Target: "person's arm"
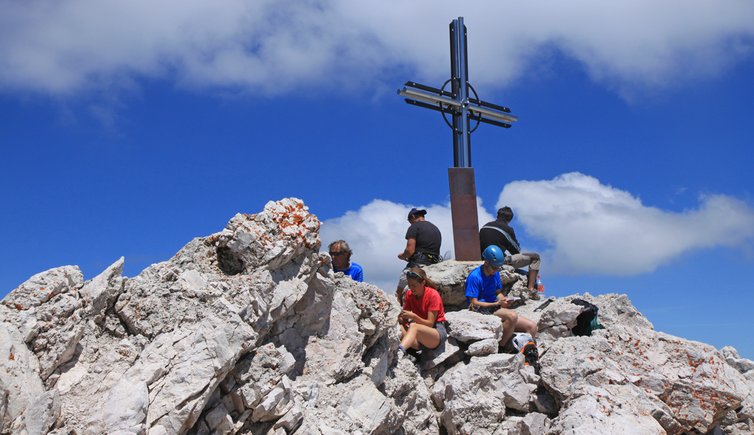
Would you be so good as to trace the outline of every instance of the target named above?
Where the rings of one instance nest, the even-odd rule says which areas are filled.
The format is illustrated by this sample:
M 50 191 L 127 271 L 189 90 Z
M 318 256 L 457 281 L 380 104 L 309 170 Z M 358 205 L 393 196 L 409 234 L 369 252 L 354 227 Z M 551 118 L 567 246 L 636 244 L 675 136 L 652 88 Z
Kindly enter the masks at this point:
M 402 253 L 398 254 L 398 258 L 407 261 L 414 255 L 416 246 L 416 238 L 408 238 L 405 249 Z
M 496 307 L 500 306 L 500 301 L 498 298 L 498 301 L 494 302 L 485 302 L 479 301 L 476 297 L 472 297 L 470 301 L 470 306 L 487 307 Z
M 359 268 L 355 274 L 354 273 L 353 279 L 358 282 L 363 282 L 363 269 Z
M 438 313 L 437 311 L 429 311 L 427 320 L 413 312 L 404 310 L 402 314 L 402 318 L 406 320 L 410 320 L 418 324 L 434 328 Z

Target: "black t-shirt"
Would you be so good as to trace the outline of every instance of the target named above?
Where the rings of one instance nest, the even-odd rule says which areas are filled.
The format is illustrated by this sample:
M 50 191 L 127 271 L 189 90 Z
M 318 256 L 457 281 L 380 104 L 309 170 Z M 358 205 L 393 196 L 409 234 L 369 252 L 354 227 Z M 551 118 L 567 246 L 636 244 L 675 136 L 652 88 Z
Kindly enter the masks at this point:
M 507 251 L 511 254 L 516 254 L 520 253 L 518 245 L 519 244 L 516 238 L 515 232 L 504 220 L 496 220 L 485 224 L 485 227 L 489 226 L 497 228 L 504 231 L 509 235 L 511 239 L 506 238 L 504 234 L 497 230 L 492 228 L 486 228 L 482 227 L 479 232 L 481 252 L 482 252 L 489 246 L 494 244 L 501 248 L 503 251 Z M 516 243 L 511 243 L 512 241 Z
M 428 221 L 416 221 L 408 229 L 405 237 L 407 240 L 413 237 L 416 241 L 415 252 L 428 253 L 439 257 L 442 237 L 440 231 L 435 225 Z

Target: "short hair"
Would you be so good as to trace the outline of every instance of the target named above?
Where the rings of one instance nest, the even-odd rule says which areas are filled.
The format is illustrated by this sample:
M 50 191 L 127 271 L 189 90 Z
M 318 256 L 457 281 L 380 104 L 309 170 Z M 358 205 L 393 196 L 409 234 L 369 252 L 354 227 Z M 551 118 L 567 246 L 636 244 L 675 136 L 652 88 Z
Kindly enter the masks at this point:
M 339 246 L 342 251 L 346 252 L 349 256 L 353 253 L 350 247 L 346 241 L 344 240 L 336 240 L 328 245 L 328 250 L 331 252 L 334 246 Z
M 498 208 L 497 214 L 498 218 L 502 218 L 506 220 L 507 221 L 511 221 L 514 215 L 513 211 L 512 210 L 509 206 L 505 206 L 499 209 Z

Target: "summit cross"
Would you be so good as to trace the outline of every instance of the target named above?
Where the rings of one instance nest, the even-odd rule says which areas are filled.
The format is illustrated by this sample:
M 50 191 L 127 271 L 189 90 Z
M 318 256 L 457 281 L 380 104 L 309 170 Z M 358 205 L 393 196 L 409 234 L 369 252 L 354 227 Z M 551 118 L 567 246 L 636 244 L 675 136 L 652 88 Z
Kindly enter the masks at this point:
M 452 129 L 453 139 L 454 167 L 448 169 L 455 256 L 458 261 L 480 260 L 479 228 L 473 167 L 471 165 L 471 149 L 470 136 L 478 127 L 481 122 L 509 129 L 512 123 L 519 119 L 511 113 L 509 108 L 480 100 L 475 90 L 468 80 L 467 31 L 462 16 L 450 22 L 450 46 L 451 76 L 440 89 L 409 81 L 398 92 L 409 104 L 441 112 L 445 123 Z M 471 128 L 471 121 L 476 121 L 475 125 Z M 448 120 L 447 114 L 452 117 L 452 122 Z M 450 91 L 445 89 L 450 83 Z

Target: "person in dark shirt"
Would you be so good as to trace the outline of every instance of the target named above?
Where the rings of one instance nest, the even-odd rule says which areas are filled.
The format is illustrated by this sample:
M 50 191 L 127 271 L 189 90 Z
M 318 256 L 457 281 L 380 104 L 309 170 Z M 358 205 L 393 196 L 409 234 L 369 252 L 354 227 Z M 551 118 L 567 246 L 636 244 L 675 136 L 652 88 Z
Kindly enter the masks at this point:
M 415 266 L 434 264 L 440 261 L 440 250 L 442 238 L 440 230 L 435 225 L 430 222 L 425 220 L 426 210 L 420 209 L 412 208 L 408 215 L 408 221 L 410 224 L 405 237 L 407 241 L 404 251 L 398 254 L 399 259 L 407 261 L 407 264 L 401 274 L 396 292 L 397 299 L 402 302 L 402 297 L 407 284 L 406 277 L 406 271 Z
M 522 252 L 514 230 L 509 224 L 514 215 L 510 207 L 506 206 L 501 208 L 497 211 L 497 219 L 484 225 L 479 232 L 481 253 L 490 245 L 495 245 L 511 254 L 505 257 L 505 264 L 511 265 L 515 268 L 529 267 L 528 278 L 527 284 L 529 291 L 536 292 L 535 288 L 537 277 L 539 273 L 541 262 L 539 253 L 529 252 Z

